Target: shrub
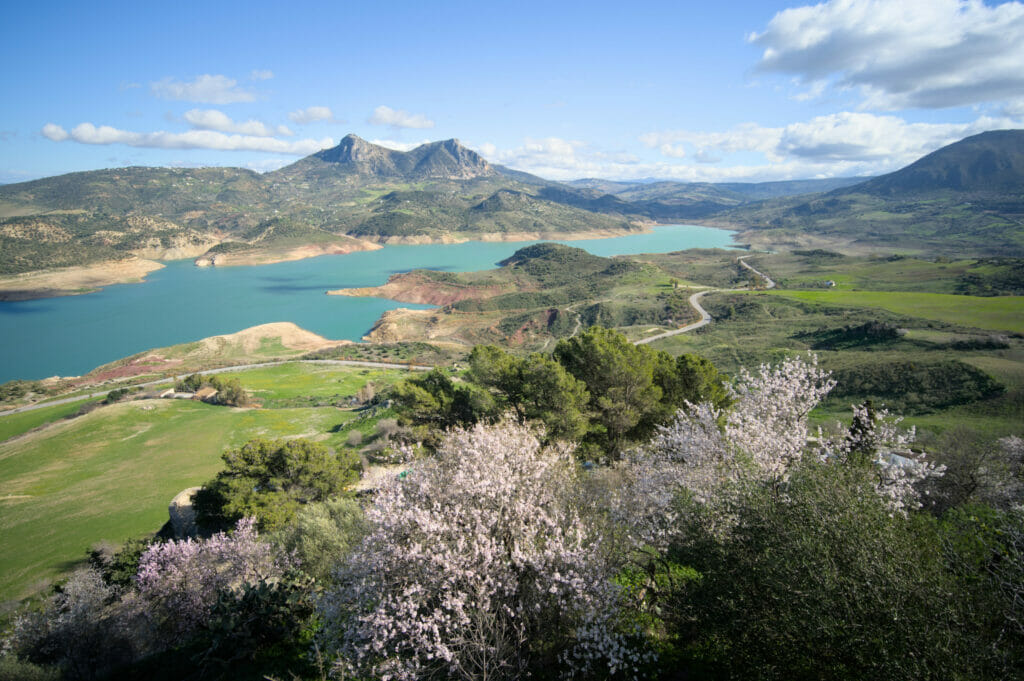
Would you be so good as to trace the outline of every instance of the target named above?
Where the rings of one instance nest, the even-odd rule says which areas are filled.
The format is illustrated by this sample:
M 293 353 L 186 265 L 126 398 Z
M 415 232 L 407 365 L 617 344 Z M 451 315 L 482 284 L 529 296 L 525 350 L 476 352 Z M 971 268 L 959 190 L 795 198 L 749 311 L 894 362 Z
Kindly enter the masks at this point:
M 340 492 L 357 478 L 358 457 L 350 452 L 334 453 L 322 445 L 305 439 L 282 441 L 253 439 L 237 450 L 230 450 L 222 455 L 226 468 L 196 494 L 193 502 L 199 524 L 208 527 L 225 527 L 245 517 L 256 517 L 262 529 L 267 530 L 279 527 L 291 519 L 301 504 L 322 501 Z
M 585 676 L 627 670 L 639 657 L 616 630 L 617 590 L 588 530 L 570 504 L 574 470 L 568 449 L 543 448 L 535 435 L 521 425 L 505 425 L 453 431 L 445 440 L 434 459 L 422 460 L 402 479 L 393 481 L 379 492 L 368 514 L 371 533 L 338 569 L 339 586 L 327 594 L 321 606 L 326 625 L 326 642 L 336 654 L 347 656 L 363 673 L 394 678 L 519 678 L 532 671 L 547 676 L 558 665 Z

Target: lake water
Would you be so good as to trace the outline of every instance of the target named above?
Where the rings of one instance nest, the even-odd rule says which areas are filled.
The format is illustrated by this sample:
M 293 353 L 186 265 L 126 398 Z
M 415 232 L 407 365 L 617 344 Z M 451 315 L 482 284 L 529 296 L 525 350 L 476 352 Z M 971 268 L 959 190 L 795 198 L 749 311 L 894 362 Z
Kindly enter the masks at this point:
M 449 271 L 488 270 L 517 250 L 535 242 L 468 242 L 460 244 L 389 246 L 381 250 L 315 258 L 273 265 L 197 268 L 188 260 L 167 262 L 165 268 L 150 274 L 145 283 L 110 286 L 89 295 L 0 303 L 0 383 L 15 379 L 37 379 L 55 375 L 81 375 L 100 365 L 142 351 L 234 332 L 263 323 L 287 321 L 329 338 L 359 340 L 384 311 L 400 307 L 427 308 L 383 299 L 325 296 L 328 289 L 381 285 L 391 274 L 421 268 Z M 669 252 L 678 250 L 732 246 L 732 232 L 690 225 L 656 226 L 652 232 L 615 238 L 559 242 L 578 247 L 600 256 Z

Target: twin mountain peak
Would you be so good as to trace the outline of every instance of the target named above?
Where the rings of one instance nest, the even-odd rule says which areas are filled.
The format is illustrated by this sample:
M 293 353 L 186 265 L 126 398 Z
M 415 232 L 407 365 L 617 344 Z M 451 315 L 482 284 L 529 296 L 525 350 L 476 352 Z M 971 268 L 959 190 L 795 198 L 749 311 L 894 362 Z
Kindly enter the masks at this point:
M 454 139 L 422 144 L 409 151 L 398 151 L 371 143 L 353 134 L 345 136 L 337 146 L 316 153 L 282 170 L 308 171 L 319 165 L 326 165 L 361 175 L 411 180 L 430 179 L 449 179 L 466 180 L 497 175 L 499 171 L 478 154 Z

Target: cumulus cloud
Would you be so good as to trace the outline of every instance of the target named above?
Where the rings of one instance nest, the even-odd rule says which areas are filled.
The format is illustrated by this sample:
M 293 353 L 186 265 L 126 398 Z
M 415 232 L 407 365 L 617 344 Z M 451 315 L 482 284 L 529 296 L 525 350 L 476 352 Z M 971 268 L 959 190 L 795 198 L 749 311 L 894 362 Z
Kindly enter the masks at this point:
M 47 123 L 42 128 L 41 133 L 50 140 L 59 142 L 69 138 L 68 132 L 61 126 L 51 123 Z
M 767 128 L 754 123 L 744 123 L 728 131 L 720 132 L 704 132 L 681 130 L 653 132 L 641 135 L 639 139 L 648 148 L 659 150 L 663 155 L 675 158 L 685 157 L 687 146 L 693 148 L 697 154 L 713 150 L 722 153 L 746 151 L 758 152 L 772 156 L 778 144 L 780 136 L 780 129 Z
M 773 171 L 786 167 L 802 169 L 808 177 L 837 176 L 852 170 L 857 174 L 876 174 L 897 169 L 936 149 L 968 136 L 992 129 L 1020 127 L 1020 119 L 983 116 L 969 123 L 910 123 L 899 117 L 858 112 L 843 112 L 821 116 L 774 129 L 750 123 L 723 132 L 671 131 L 647 133 L 639 138 L 644 145 L 670 157 L 676 157 L 675 147 L 691 148 L 698 163 L 720 162 L 722 154 L 741 152 L 756 152 L 763 155 Z M 670 146 L 674 153 L 665 153 L 665 146 Z
M 271 137 L 277 135 L 289 136 L 294 133 L 285 126 L 271 127 L 262 122 L 253 119 L 243 122 L 236 122 L 219 110 L 211 110 L 191 109 L 184 114 L 185 121 L 199 129 L 263 137 Z
M 222 105 L 232 103 L 255 101 L 255 94 L 238 87 L 236 81 L 225 76 L 204 74 L 188 82 L 177 81 L 171 78 L 167 78 L 151 83 L 151 91 L 158 97 L 171 100 L 191 101 L 196 102 Z
M 872 175 L 894 171 L 943 146 L 985 130 L 1024 127 L 1020 119 L 983 116 L 966 123 L 913 123 L 892 115 L 877 115 L 861 112 L 841 112 L 774 128 L 748 123 L 720 132 L 677 130 L 646 133 L 639 138 L 643 145 L 663 158 L 641 159 L 627 153 L 610 153 L 580 141 L 552 138 L 527 139 L 518 147 L 503 150 L 490 143 L 470 145 L 491 161 L 551 179 L 564 180 L 588 177 L 627 179 L 657 178 L 691 182 L 758 181 Z
M 435 123 L 424 115 L 420 114 L 412 114 L 403 110 L 396 110 L 383 105 L 377 107 L 368 120 L 369 123 L 376 125 L 386 125 L 398 128 L 424 129 L 433 128 Z
M 886 161 L 898 165 L 910 162 L 924 154 L 969 135 L 992 129 L 1020 126 L 1020 120 L 983 116 L 970 123 L 909 123 L 900 117 L 859 112 L 843 112 L 821 116 L 774 129 L 747 123 L 724 132 L 667 131 L 644 134 L 639 139 L 649 148 L 661 150 L 668 144 L 692 146 L 698 155 L 722 154 L 745 151 L 763 153 L 771 162 L 795 158 L 821 163 Z
M 259 151 L 303 156 L 331 146 L 335 143 L 331 138 L 288 141 L 274 138 L 249 135 L 231 134 L 210 130 L 193 130 L 182 133 L 160 132 L 136 132 L 123 130 L 108 126 L 97 126 L 87 122 L 76 126 L 68 133 L 61 127 L 51 123 L 43 127 L 43 134 L 55 141 L 71 140 L 79 143 L 97 145 L 122 144 L 134 147 L 169 149 L 205 149 L 229 151 Z
M 303 125 L 324 120 L 331 121 L 335 119 L 332 111 L 329 107 L 323 106 L 311 106 L 304 109 L 300 109 L 289 113 L 289 119 L 298 124 Z
M 841 89 L 857 88 L 862 92 L 865 107 L 887 110 L 906 108 L 945 108 L 1001 101 L 1024 92 L 1024 4 L 1015 0 L 991 7 L 978 0 L 831 0 L 821 4 L 788 9 L 775 15 L 763 32 L 748 35 L 748 41 L 764 49 L 758 70 L 794 74 L 810 86 L 809 97 L 824 91 L 824 82 Z
M 250 79 L 259 81 L 272 79 L 274 77 L 274 73 L 270 70 L 253 70 L 250 74 Z
M 554 137 L 540 138 L 526 138 L 521 146 L 504 151 L 489 143 L 470 145 L 490 161 L 552 179 L 570 179 L 595 176 L 610 177 L 643 176 L 635 174 L 638 160 L 630 154 L 606 152 L 579 140 L 570 140 Z

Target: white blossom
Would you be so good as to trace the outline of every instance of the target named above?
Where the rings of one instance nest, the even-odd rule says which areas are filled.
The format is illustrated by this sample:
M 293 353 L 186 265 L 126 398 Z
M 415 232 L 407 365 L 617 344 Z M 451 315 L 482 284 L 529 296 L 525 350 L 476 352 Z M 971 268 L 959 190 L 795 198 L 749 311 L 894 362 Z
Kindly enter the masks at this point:
M 595 546 L 595 540 L 569 502 L 575 482 L 571 452 L 565 447 L 542 448 L 537 437 L 523 426 L 508 423 L 451 432 L 434 459 L 420 460 L 401 481 L 396 479 L 380 491 L 367 515 L 374 529 L 337 572 L 339 586 L 323 598 L 322 609 L 334 650 L 363 670 L 386 679 L 415 679 L 439 674 L 455 678 L 520 678 L 530 665 L 530 646 L 542 645 L 558 652 L 569 670 L 585 675 L 598 664 L 608 673 L 624 673 L 639 657 L 615 629 L 618 593 Z

